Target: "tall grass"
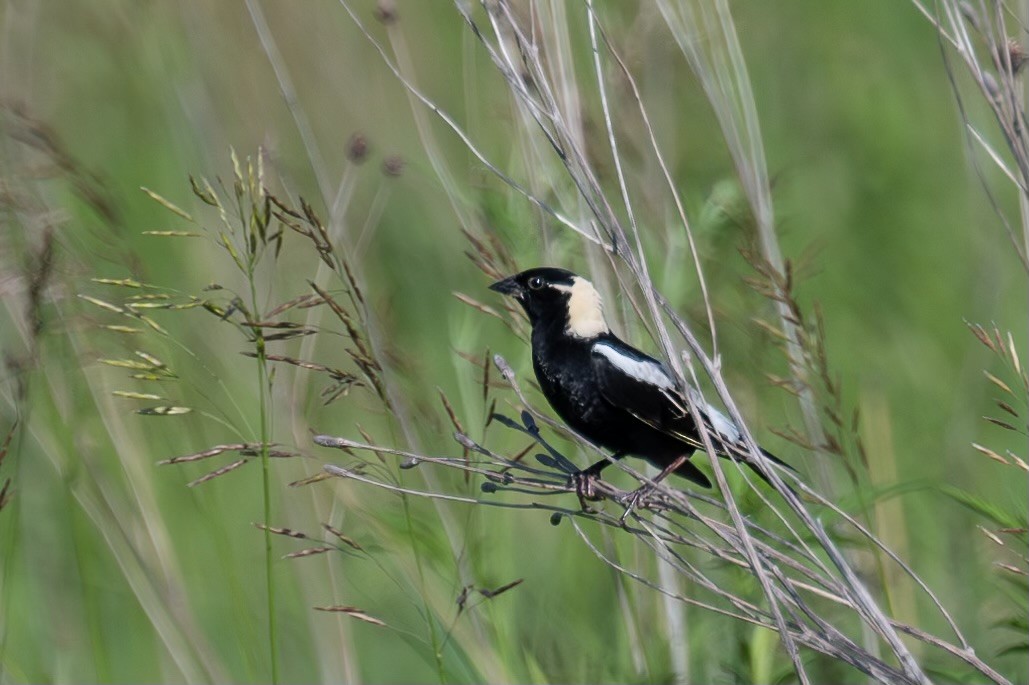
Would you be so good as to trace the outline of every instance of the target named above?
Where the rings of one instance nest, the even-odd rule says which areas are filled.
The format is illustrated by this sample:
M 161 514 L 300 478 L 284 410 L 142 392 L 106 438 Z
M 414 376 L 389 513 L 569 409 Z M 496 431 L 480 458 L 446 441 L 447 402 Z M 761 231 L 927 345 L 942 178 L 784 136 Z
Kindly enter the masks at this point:
M 1028 10 L 1025 3 L 967 3 L 945 2 L 930 7 L 917 1 L 913 2 L 935 28 L 958 109 L 971 165 L 1025 275 L 1029 276 L 1029 135 L 1026 131 L 1024 69 L 1026 64 L 1024 19 Z M 1000 551 L 994 565 L 1011 590 L 1019 610 L 1004 622 L 1022 634 L 1001 650 L 1004 654 L 1029 652 L 1029 642 L 1026 638 L 1029 582 L 1029 519 L 1023 506 L 1000 506 L 961 487 L 947 488 L 947 495 L 984 515 L 997 529 L 978 528 Z M 973 322 L 968 329 L 994 355 L 991 365 L 982 372 L 1000 396 L 994 398 L 996 414 L 982 417 L 989 423 L 1023 437 L 1029 382 L 1014 335 L 995 324 L 988 328 Z M 972 443 L 978 453 L 1008 468 L 1019 479 L 1029 468 L 1024 458 L 1008 448 L 1003 455 L 986 445 Z M 992 117 L 978 116 L 971 110 L 979 100 Z M 1005 207 L 1005 199 L 1013 195 L 1017 200 L 1017 215 Z M 987 171 L 991 167 L 1002 172 L 1000 179 L 992 179 Z M 961 70 L 971 79 L 971 86 L 963 85 Z M 1001 369 L 1008 382 L 989 371 Z M 1013 555 L 1020 563 L 1010 563 Z
M 485 8 L 485 18 L 495 38 L 491 43 L 469 11 L 461 15 L 484 45 L 526 117 L 535 122 L 571 178 L 579 198 L 592 215 L 593 238 L 580 228 L 570 227 L 612 253 L 620 256 L 636 279 L 649 306 L 660 344 L 674 367 L 682 374 L 668 333 L 659 314 L 659 296 L 650 282 L 639 227 L 635 218 L 621 166 L 600 64 L 595 12 L 590 4 L 587 8 L 590 33 L 605 122 L 623 204 L 629 223 L 629 232 L 619 222 L 586 156 L 580 127 L 581 113 L 567 110 L 558 94 L 574 92 L 575 76 L 566 70 L 554 69 L 554 64 L 567 66 L 567 60 L 560 59 L 562 43 L 548 43 L 545 29 L 537 37 L 534 17 L 528 17 L 528 28 L 508 4 Z M 689 4 L 687 16 L 674 24 L 666 16 L 702 80 L 717 71 L 724 82 L 705 89 L 722 118 L 723 124 L 748 193 L 766 258 L 783 263 L 772 230 L 766 177 L 762 155 L 744 155 L 738 131 L 741 127 L 748 131 L 751 152 L 760 148 L 756 122 L 739 51 L 727 6 L 715 4 L 708 12 L 721 20 L 698 21 L 706 13 L 694 14 Z M 848 661 L 873 677 L 908 678 L 917 683 L 927 678 L 864 586 L 820 526 L 791 491 L 772 475 L 779 491 L 824 548 L 842 576 L 842 594 L 893 651 L 903 668 L 886 677 L 881 664 L 871 652 Z M 742 544 L 736 551 L 747 561 L 771 606 L 772 627 L 776 628 L 802 682 L 809 680 L 800 659 L 795 640 L 804 638 L 807 631 L 790 629 L 764 564 L 761 560 L 715 457 L 707 435 L 703 435 L 718 482 L 727 503 L 727 510 Z M 786 349 L 797 374 L 802 353 L 795 326 L 799 324 L 796 306 L 788 297 L 789 273 L 775 263 L 767 262 L 771 299 L 778 303 L 785 328 Z M 725 51 L 712 39 L 715 62 L 722 58 L 721 69 L 712 69 L 700 52 L 688 50 L 687 27 L 720 27 Z M 743 423 L 712 361 L 706 355 L 683 320 L 676 319 L 676 328 L 701 362 L 736 420 Z M 390 62 L 390 69 L 400 77 L 405 86 L 436 113 L 440 110 L 402 76 L 402 69 Z M 800 396 L 809 417 L 816 411 L 805 377 L 799 378 Z M 741 104 L 738 112 L 723 104 L 726 91 L 737 93 L 736 98 Z M 381 55 L 387 54 L 347 6 L 348 11 Z M 440 115 L 444 122 L 458 133 L 463 141 L 469 140 L 449 116 Z M 817 445 L 826 443 L 820 430 L 810 437 Z M 522 187 L 503 173 L 500 178 L 521 192 Z M 760 453 L 751 441 L 752 457 L 760 463 Z M 968 647 L 963 637 L 957 634 L 965 646 L 951 649 L 956 655 Z M 1002 678 L 983 664 L 978 665 L 993 678 Z M 324 441 L 328 444 L 354 447 L 356 443 Z M 690 508 L 683 508 L 681 515 L 698 518 Z M 501 459 L 496 466 L 506 471 L 512 466 Z M 816 630 L 827 630 L 829 625 L 818 619 Z M 802 602 L 797 606 L 810 616 L 814 613 Z M 724 63 L 735 65 L 727 77 Z M 629 235 L 633 235 L 637 253 L 632 251 Z M 339 475 L 348 476 L 348 471 L 332 470 Z M 475 445 L 478 452 L 489 454 L 481 446 Z M 526 424 L 525 428 L 533 432 L 535 424 Z M 696 384 L 696 372 L 691 369 L 692 381 Z M 681 571 L 691 575 L 687 565 Z M 558 467 L 562 461 L 549 460 Z M 646 524 L 638 534 L 645 535 Z M 661 151 L 655 143 L 658 159 Z M 665 312 L 674 319 L 674 312 Z
M 811 70 L 840 43 L 816 44 L 817 30 L 769 47 L 763 29 L 846 24 L 871 32 L 872 20 L 813 4 L 802 17 L 718 2 L 662 2 L 652 7 L 532 2 L 436 7 L 348 2 L 296 11 L 263 1 L 236 8 L 202 2 L 153 10 L 167 30 L 110 48 L 153 80 L 128 76 L 124 97 L 146 115 L 106 139 L 88 107 L 53 131 L 23 109 L 5 109 L 4 276 L 8 364 L 0 470 L 4 680 L 182 680 L 613 681 L 1018 681 L 1025 676 L 1019 641 L 990 623 L 1014 625 L 1024 558 L 1024 507 L 1003 488 L 1025 464 L 1014 437 L 1024 420 L 1024 367 L 1014 326 L 964 328 L 963 321 L 1017 316 L 997 240 L 979 247 L 997 287 L 977 290 L 960 285 L 981 277 L 954 234 L 938 245 L 958 296 L 954 308 L 941 306 L 938 263 L 918 257 L 944 213 L 902 213 L 924 190 L 897 173 L 882 203 L 865 183 L 901 153 L 868 152 L 858 179 L 844 162 L 812 153 L 827 142 L 821 120 L 873 122 L 863 152 L 890 132 L 885 99 L 834 108 L 782 77 L 780 61 Z M 695 457 L 719 482 L 713 495 L 670 481 L 623 519 L 627 494 L 649 474 L 613 468 L 596 509 L 582 511 L 565 476 L 594 450 L 552 421 L 525 365 L 525 321 L 483 290 L 489 280 L 544 261 L 591 273 L 620 332 L 655 351 L 805 475 L 777 474 L 774 490 L 709 457 Z M 18 7 L 3 15 L 9 43 L 31 56 L 54 36 Z M 893 8 L 884 24 L 905 23 L 925 65 L 941 61 L 918 16 Z M 995 224 L 971 199 L 980 189 L 962 178 L 944 194 L 951 212 Z M 168 145 L 139 144 L 156 113 L 167 122 Z M 1000 394 L 995 423 L 973 428 L 989 389 Z M 828 228 L 822 210 L 842 223 L 812 259 L 804 246 Z M 782 173 L 790 144 L 814 154 Z M 959 151 L 958 136 L 939 135 L 926 148 Z M 928 129 L 908 127 L 892 141 L 911 145 Z M 229 145 L 258 151 L 251 162 L 232 162 Z M 81 59 L 77 74 L 100 74 L 105 63 Z M 76 645 L 50 655 L 38 646 L 64 640 Z M 806 120 L 811 142 L 784 122 Z M 951 98 L 942 73 L 934 104 Z M 918 298 L 916 315 L 891 303 Z M 937 321 L 960 332 L 939 341 Z M 1005 587 L 981 572 L 994 563 Z M 887 41 L 896 64 L 909 57 Z M 240 58 L 217 59 L 222 45 Z M 129 140 L 135 156 L 115 154 Z

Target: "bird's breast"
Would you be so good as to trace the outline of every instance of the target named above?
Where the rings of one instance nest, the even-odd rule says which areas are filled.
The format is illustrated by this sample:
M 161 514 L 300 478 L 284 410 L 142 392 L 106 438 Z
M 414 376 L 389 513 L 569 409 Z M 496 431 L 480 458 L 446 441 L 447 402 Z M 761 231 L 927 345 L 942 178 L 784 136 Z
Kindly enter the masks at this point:
M 534 351 L 533 360 L 537 379 L 547 400 L 562 419 L 581 432 L 592 424 L 603 421 L 610 407 L 600 392 L 597 379 L 592 367 L 588 351 L 543 349 Z

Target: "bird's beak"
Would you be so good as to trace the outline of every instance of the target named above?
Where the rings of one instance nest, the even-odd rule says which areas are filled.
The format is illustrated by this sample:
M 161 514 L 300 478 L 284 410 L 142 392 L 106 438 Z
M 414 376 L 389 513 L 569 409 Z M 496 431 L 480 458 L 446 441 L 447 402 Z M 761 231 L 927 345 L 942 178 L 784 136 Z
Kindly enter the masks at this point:
M 492 290 L 502 294 L 517 297 L 522 294 L 523 290 L 513 277 L 511 277 L 492 283 L 489 287 Z

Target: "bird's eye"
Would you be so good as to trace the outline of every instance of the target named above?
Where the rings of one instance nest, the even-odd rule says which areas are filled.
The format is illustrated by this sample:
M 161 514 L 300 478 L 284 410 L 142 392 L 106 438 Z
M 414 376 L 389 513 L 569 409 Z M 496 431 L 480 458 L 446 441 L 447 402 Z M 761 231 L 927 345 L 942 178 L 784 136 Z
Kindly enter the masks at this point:
M 529 288 L 533 290 L 538 290 L 542 289 L 544 285 L 544 281 L 542 277 L 537 276 L 529 279 L 528 284 Z

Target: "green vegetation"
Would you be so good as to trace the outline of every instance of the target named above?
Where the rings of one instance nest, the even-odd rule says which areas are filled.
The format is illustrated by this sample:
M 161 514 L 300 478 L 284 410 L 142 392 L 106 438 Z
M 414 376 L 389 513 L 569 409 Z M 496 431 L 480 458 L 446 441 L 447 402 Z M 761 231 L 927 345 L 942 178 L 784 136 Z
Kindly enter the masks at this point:
M 543 422 L 551 414 L 533 386 L 524 323 L 487 289 L 491 276 L 545 263 L 592 274 L 616 329 L 635 344 L 660 354 L 658 330 L 636 271 L 594 244 L 612 242 L 552 147 L 452 3 L 427 3 L 137 2 L 126 0 L 53 3 L 7 1 L 0 11 L 0 350 L 0 682 L 798 682 L 794 664 L 775 631 L 672 598 L 614 568 L 620 566 L 670 593 L 729 611 L 731 603 L 658 558 L 662 545 L 608 524 L 623 514 L 616 501 L 550 526 L 551 509 L 471 505 L 458 498 L 578 510 L 575 495 L 484 491 L 482 474 L 409 456 L 480 458 L 479 447 L 543 470 L 518 397 L 491 358 L 500 353 L 533 407 L 544 439 L 580 466 L 596 455 Z M 932 589 L 981 660 L 1011 682 L 1026 682 L 1026 362 L 1027 272 L 1018 192 L 965 125 L 982 134 L 1005 165 L 1019 167 L 981 92 L 917 7 L 903 3 L 735 2 L 732 9 L 742 54 L 734 56 L 711 13 L 678 24 L 660 9 L 717 8 L 719 1 L 599 2 L 592 34 L 587 3 L 516 3 L 516 20 L 547 46 L 542 72 L 516 74 L 527 95 L 543 97 L 543 77 L 560 86 L 557 147 L 583 151 L 578 172 L 591 174 L 628 238 L 623 255 L 644 254 L 652 282 L 712 355 L 751 432 L 839 508 L 865 525 Z M 945 618 L 910 576 L 827 507 L 804 497 L 881 609 L 895 620 L 960 646 Z M 734 503 L 749 523 L 784 530 L 765 500 L 774 501 L 820 562 L 828 556 L 775 492 L 724 464 Z M 767 608 L 767 596 L 745 565 L 697 548 L 679 548 L 682 559 L 733 597 Z M 903 643 L 933 682 L 990 682 L 968 662 L 907 634 Z M 811 606 L 894 669 L 894 654 L 856 614 L 822 597 Z M 801 644 L 798 657 L 811 682 L 868 682 L 867 674 Z M 755 189 L 756 149 L 764 156 L 775 214 L 755 212 Z M 748 81 L 762 130 L 757 138 L 743 96 L 725 111 L 710 102 Z M 707 398 L 719 397 L 697 357 L 669 325 L 674 351 L 688 351 Z M 699 522 L 680 518 L 669 529 L 712 541 Z M 487 12 L 475 6 L 471 18 L 493 46 Z M 315 443 L 315 434 L 345 437 L 343 452 Z M 636 482 L 612 466 L 604 477 L 625 490 Z M 534 203 L 497 176 L 491 165 L 538 199 Z M 665 170 L 690 222 L 685 231 Z M 380 445 L 405 454 L 355 449 L 354 443 Z M 327 463 L 348 469 L 343 479 L 324 472 Z

